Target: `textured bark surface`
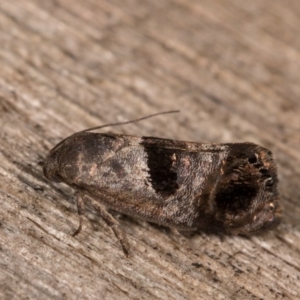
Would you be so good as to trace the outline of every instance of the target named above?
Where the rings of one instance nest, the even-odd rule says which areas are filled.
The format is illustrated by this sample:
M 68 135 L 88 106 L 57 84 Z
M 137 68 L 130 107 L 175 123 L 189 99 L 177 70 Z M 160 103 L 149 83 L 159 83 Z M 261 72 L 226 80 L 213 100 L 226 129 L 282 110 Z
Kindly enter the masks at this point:
M 127 0 L 100 1 L 96 0 L 42 0 L 1 0 L 0 5 L 0 227 L 0 299 L 298 299 L 300 295 L 300 88 L 300 2 L 296 0 L 267 0 L 263 1 L 223 0 L 214 1 L 178 0 L 147 1 Z M 284 214 L 283 224 L 273 232 L 251 238 L 210 236 L 203 234 L 187 239 L 142 221 L 120 216 L 121 227 L 126 231 L 133 254 L 126 259 L 113 233 L 91 209 L 87 212 L 82 233 L 74 238 L 70 235 L 77 228 L 78 218 L 74 202 L 74 191 L 65 185 L 52 183 L 43 178 L 41 167 L 49 149 L 62 139 L 74 132 L 92 126 L 131 119 L 157 112 L 180 108 L 180 114 L 159 117 L 139 123 L 113 128 L 115 132 L 203 142 L 232 142 L 251 141 L 271 149 L 277 162 L 280 182 L 279 187 Z

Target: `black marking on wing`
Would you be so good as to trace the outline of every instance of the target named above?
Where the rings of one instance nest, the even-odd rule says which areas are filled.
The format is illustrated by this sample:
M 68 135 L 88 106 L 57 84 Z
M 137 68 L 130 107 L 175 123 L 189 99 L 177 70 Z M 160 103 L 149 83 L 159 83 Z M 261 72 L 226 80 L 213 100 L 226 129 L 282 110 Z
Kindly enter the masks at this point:
M 143 142 L 141 143 L 144 147 L 145 151 L 147 154 L 147 163 L 149 170 L 149 178 L 148 180 L 157 193 L 164 197 L 168 197 L 172 195 L 176 192 L 179 187 L 177 180 L 176 155 L 176 150 L 172 149 L 163 148 L 151 143 L 147 143 L 147 139 L 143 138 Z

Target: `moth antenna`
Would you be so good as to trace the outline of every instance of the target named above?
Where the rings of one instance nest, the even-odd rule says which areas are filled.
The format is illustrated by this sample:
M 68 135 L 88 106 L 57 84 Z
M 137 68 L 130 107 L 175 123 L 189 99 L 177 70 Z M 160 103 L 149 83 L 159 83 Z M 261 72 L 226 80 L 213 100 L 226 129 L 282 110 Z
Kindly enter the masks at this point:
M 173 111 L 169 111 L 161 112 L 157 113 L 146 116 L 132 120 L 121 122 L 107 124 L 90 128 L 77 132 L 78 133 L 90 131 L 107 127 L 112 127 L 122 125 L 124 125 L 141 121 L 147 119 L 157 116 L 167 114 L 175 113 L 179 113 L 181 111 L 177 110 L 171 110 Z
M 173 111 L 169 111 L 161 112 L 157 113 L 146 116 L 132 120 L 121 122 L 107 124 L 90 128 L 77 132 L 67 137 L 57 144 L 53 149 L 53 150 L 58 148 L 66 139 L 79 133 L 90 131 L 107 127 L 111 126 L 112 127 L 122 125 L 124 125 L 141 121 L 147 119 L 157 116 L 167 114 L 175 113 L 179 113 L 181 111 L 177 110 L 171 110 Z

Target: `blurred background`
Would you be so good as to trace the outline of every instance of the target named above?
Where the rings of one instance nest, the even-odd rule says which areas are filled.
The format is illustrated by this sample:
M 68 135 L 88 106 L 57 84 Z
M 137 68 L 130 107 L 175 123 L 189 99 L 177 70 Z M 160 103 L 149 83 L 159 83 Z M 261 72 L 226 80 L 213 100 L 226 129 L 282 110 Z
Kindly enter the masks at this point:
M 2 259 L 7 261 L 8 270 L 3 277 L 2 298 L 10 299 L 17 284 L 16 295 L 30 295 L 30 299 L 42 297 L 76 299 L 135 299 L 160 299 L 276 299 L 295 299 L 299 296 L 300 256 L 300 191 L 299 186 L 300 164 L 300 52 L 300 2 L 296 0 L 281 1 L 277 0 L 254 1 L 230 0 L 164 0 L 160 1 L 116 0 L 71 0 L 1 0 L 0 5 L 0 170 L 0 215 L 4 230 L 0 236 L 5 249 Z M 109 258 L 102 252 L 103 246 L 87 250 L 98 242 L 87 239 L 95 234 L 92 228 L 79 237 L 83 246 L 76 244 L 69 234 L 76 226 L 77 218 L 70 188 L 51 185 L 42 177 L 41 166 L 49 150 L 63 138 L 84 128 L 137 118 L 150 114 L 180 108 L 180 114 L 162 116 L 139 123 L 113 128 L 114 132 L 162 137 L 199 142 L 254 142 L 271 149 L 277 162 L 280 182 L 279 187 L 284 214 L 284 223 L 271 237 L 253 240 L 227 239 L 222 244 L 218 239 L 201 237 L 196 242 L 201 259 L 196 268 L 191 266 L 196 258 L 191 254 L 175 252 L 176 259 L 172 260 L 166 254 L 171 252 L 167 235 L 125 220 L 124 227 L 129 232 L 131 244 L 141 256 L 140 260 L 124 262 L 125 266 L 117 268 L 114 261 L 122 254 L 108 228 L 101 228 L 99 240 L 108 240 Z M 58 250 L 50 250 L 54 236 L 71 247 L 69 266 L 74 260 L 80 262 L 79 250 L 100 265 L 80 268 L 80 263 L 64 273 L 59 269 L 61 257 L 61 243 L 56 241 Z M 13 260 L 28 271 L 34 284 L 27 283 L 28 276 L 15 271 Z M 154 254 L 151 238 L 163 248 L 160 254 Z M 41 247 L 41 235 L 49 237 L 48 246 Z M 131 268 L 138 271 L 136 275 L 127 272 Z M 235 276 L 235 267 L 243 272 Z M 70 284 L 80 284 L 74 291 Z M 98 282 L 91 278 L 96 271 Z M 204 244 L 208 252 L 200 252 Z M 188 269 L 184 257 L 191 262 Z M 231 257 L 237 253 L 242 253 L 241 257 Z M 118 291 L 112 282 L 122 287 Z M 149 262 L 149 256 L 154 255 L 153 262 Z M 41 251 L 35 260 L 33 254 Z M 175 279 L 165 279 L 171 274 Z

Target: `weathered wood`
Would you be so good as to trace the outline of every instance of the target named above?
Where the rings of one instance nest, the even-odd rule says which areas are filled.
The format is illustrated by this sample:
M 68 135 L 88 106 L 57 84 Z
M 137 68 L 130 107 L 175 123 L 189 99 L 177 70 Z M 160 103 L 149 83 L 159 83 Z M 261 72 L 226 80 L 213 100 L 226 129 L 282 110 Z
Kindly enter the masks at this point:
M 0 299 L 298 299 L 300 295 L 300 195 L 299 183 L 300 169 L 300 51 L 300 3 L 296 0 L 245 1 L 241 0 L 198 1 L 168 0 L 159 1 L 39 0 L 2 0 L 0 4 L 0 137 Z M 129 238 L 133 254 L 126 259 L 113 235 L 92 210 L 88 212 L 82 233 L 75 238 L 71 236 L 78 224 L 73 191 L 66 186 L 49 182 L 43 178 L 41 167 L 48 150 L 63 138 L 78 130 L 104 123 L 127 120 L 156 112 L 180 108 L 181 113 L 118 128 L 113 131 L 203 142 L 225 142 L 252 141 L 272 150 L 278 163 L 280 190 L 284 212 L 284 223 L 273 232 L 251 238 L 233 237 L 220 238 L 203 234 L 183 241 L 170 233 L 143 222 L 121 216 L 120 221 Z

